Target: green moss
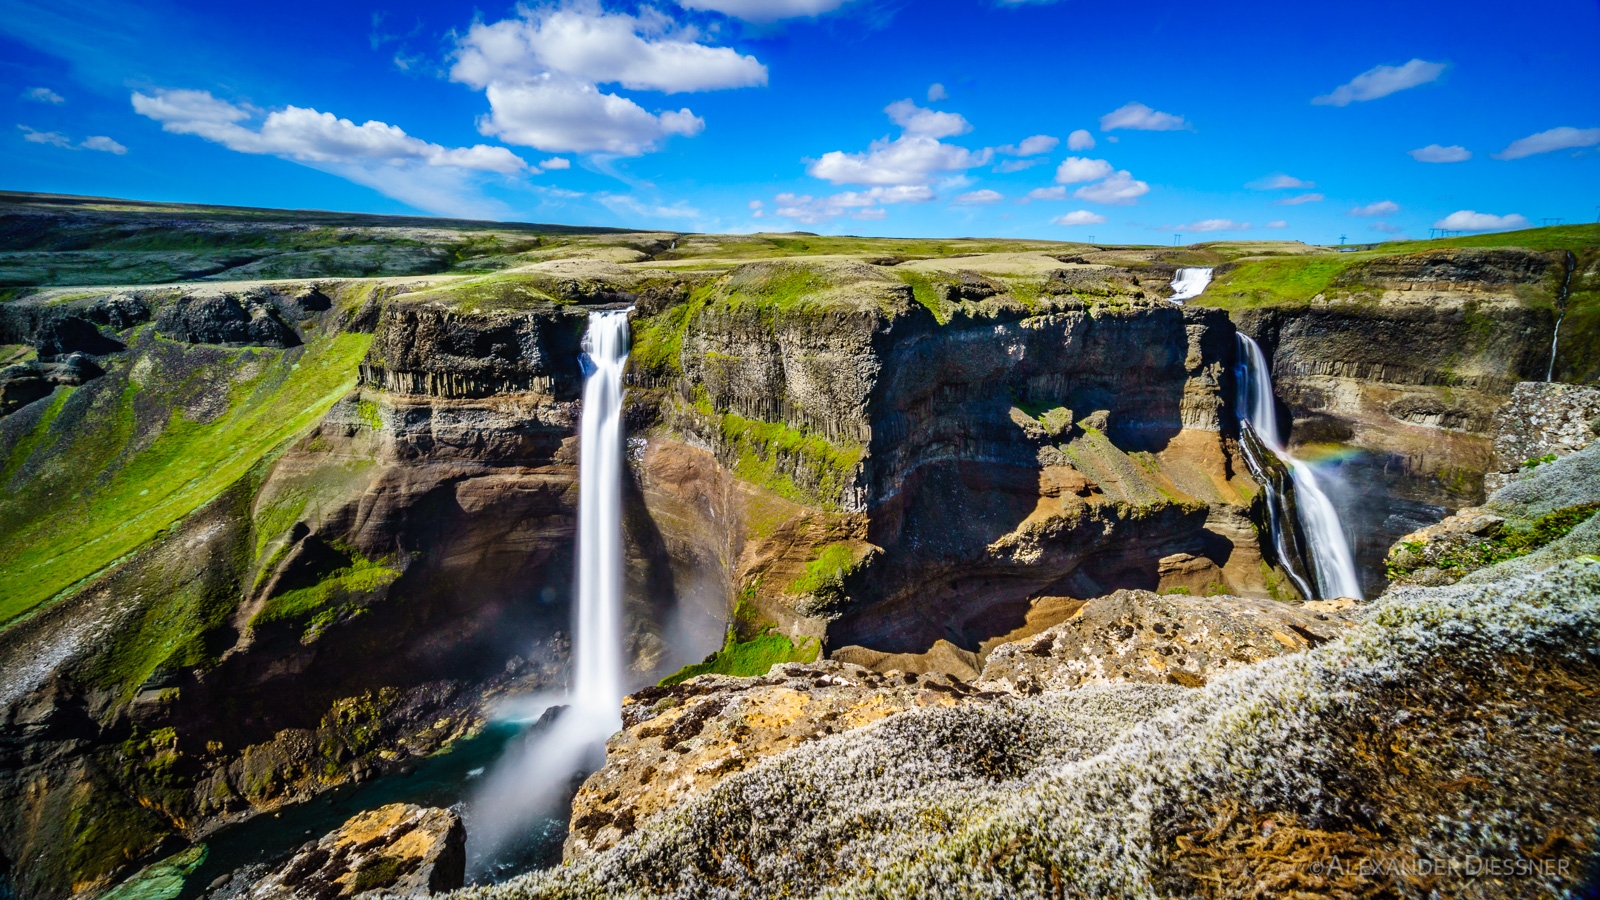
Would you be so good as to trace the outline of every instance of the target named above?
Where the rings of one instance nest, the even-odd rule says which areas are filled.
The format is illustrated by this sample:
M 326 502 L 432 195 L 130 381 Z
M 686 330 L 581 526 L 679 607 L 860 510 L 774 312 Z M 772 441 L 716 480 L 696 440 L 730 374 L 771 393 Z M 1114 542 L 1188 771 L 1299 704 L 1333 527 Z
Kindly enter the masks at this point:
M 1408 553 L 1394 555 L 1386 564 L 1386 573 L 1391 580 L 1405 577 L 1428 565 L 1459 578 L 1469 572 L 1529 554 L 1565 536 L 1600 511 L 1600 501 L 1558 509 L 1525 523 L 1508 522 L 1503 531 L 1491 539 L 1459 544 L 1430 560 L 1425 557 L 1426 543 L 1409 541 L 1402 546 Z
M 5 471 L 15 473 L 33 457 L 48 453 L 46 475 L 28 479 L 0 500 L 0 531 L 9 538 L 0 546 L 0 622 L 9 621 L 88 578 L 208 502 L 314 422 L 354 386 L 359 363 L 372 339 L 370 335 L 343 334 L 290 351 L 240 351 L 179 381 L 141 388 L 130 379 L 119 392 L 111 375 L 76 390 L 90 397 L 70 435 L 52 436 L 46 422 L 5 461 Z M 195 421 L 182 414 L 177 402 L 184 390 L 203 389 L 204 383 L 227 383 L 217 370 L 235 371 L 242 358 L 254 375 L 231 385 L 226 411 L 206 421 Z M 142 409 L 170 404 L 173 411 L 141 434 Z M 152 350 L 125 361 L 138 369 Z
M 354 874 L 353 889 L 356 893 L 392 885 L 405 870 L 404 862 L 398 858 L 380 855 L 366 858 Z
M 21 466 L 37 451 L 47 446 L 46 441 L 52 439 L 51 429 L 75 389 L 71 386 L 57 388 L 51 401 L 40 420 L 15 446 L 0 471 L 0 485 L 8 484 Z M 4 621 L 4 616 L 0 613 L 0 621 Z
M 633 323 L 629 364 L 634 370 L 659 377 L 682 373 L 681 359 L 684 336 L 691 309 L 690 305 L 686 303 L 673 306 L 653 317 Z
M 1531 470 L 1541 465 L 1555 461 L 1559 457 L 1555 454 L 1551 453 L 1542 456 L 1528 459 L 1523 462 L 1520 467 L 1523 470 Z
M 1303 302 L 1326 291 L 1335 278 L 1356 263 L 1367 261 L 1387 253 L 1362 252 L 1246 259 L 1216 278 L 1205 292 L 1205 304 L 1230 308 Z
M 357 414 L 362 423 L 368 428 L 375 431 L 383 429 L 383 422 L 377 402 L 363 399 L 357 402 Z
M 812 593 L 841 585 L 844 578 L 851 571 L 854 555 L 850 545 L 835 543 L 821 548 L 816 558 L 807 563 L 803 574 L 788 585 L 788 593 L 799 595 Z
M 900 280 L 912 287 L 914 299 L 931 312 L 940 325 L 946 324 L 950 318 L 950 311 L 941 300 L 931 278 L 926 274 L 915 270 L 905 269 L 895 269 L 894 273 Z
M 714 414 L 708 396 L 696 397 L 693 408 L 703 416 L 714 420 L 724 446 L 734 458 L 733 469 L 737 476 L 795 502 L 836 510 L 844 490 L 852 483 L 865 450 L 858 444 L 832 442 L 820 435 L 784 424 L 748 419 L 733 413 Z
M 375 561 L 369 560 L 356 551 L 346 548 L 338 548 L 348 556 L 351 564 L 334 570 L 313 585 L 288 591 L 270 598 L 251 620 L 253 626 L 287 619 L 309 617 L 313 613 L 325 611 L 331 604 L 357 599 L 371 594 L 391 584 L 401 573 L 390 566 L 391 558 Z
M 772 630 L 742 643 L 734 638 L 734 633 L 731 628 L 724 647 L 700 663 L 690 665 L 661 680 L 661 685 L 673 685 L 702 674 L 718 674 L 745 677 L 764 675 L 773 665 L 788 662 L 813 662 L 820 653 L 820 643 L 808 637 L 797 646 L 787 637 Z

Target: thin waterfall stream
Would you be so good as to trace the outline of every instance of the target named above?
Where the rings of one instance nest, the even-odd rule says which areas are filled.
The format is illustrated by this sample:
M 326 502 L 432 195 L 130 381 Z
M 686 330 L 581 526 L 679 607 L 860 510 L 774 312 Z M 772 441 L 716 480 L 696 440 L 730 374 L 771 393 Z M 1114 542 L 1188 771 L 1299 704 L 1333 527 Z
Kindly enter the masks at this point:
M 508 751 L 489 775 L 473 800 L 468 831 L 472 858 L 486 860 L 536 818 L 547 816 L 570 797 L 574 779 L 603 764 L 606 739 L 621 727 L 621 702 L 625 693 L 622 606 L 623 574 L 622 491 L 624 448 L 622 426 L 623 376 L 629 349 L 628 310 L 591 311 L 583 345 L 582 367 L 585 375 L 580 423 L 577 606 L 574 614 L 570 688 L 566 694 L 542 705 L 524 704 L 524 709 L 562 707 L 553 725 Z
M 1269 493 L 1273 538 L 1280 560 L 1303 593 L 1312 593 L 1294 570 L 1294 551 L 1280 507 L 1292 507 L 1306 546 L 1316 598 L 1363 597 L 1352 554 L 1337 511 L 1322 488 L 1312 467 L 1290 454 L 1280 439 L 1270 370 L 1258 344 L 1246 334 L 1237 334 L 1240 354 L 1238 413 L 1242 427 L 1266 450 L 1288 467 L 1294 495 L 1292 504 L 1273 494 L 1281 490 L 1267 474 L 1260 461 L 1250 467 Z

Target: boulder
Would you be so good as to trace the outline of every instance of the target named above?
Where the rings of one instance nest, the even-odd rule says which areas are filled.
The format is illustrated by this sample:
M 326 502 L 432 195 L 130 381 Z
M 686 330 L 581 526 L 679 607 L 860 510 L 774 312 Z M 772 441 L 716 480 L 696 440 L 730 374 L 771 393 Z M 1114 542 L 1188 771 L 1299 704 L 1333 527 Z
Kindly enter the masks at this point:
M 286 863 L 270 872 L 253 873 L 254 885 L 238 896 L 252 900 L 327 900 L 346 897 L 424 897 L 462 887 L 465 879 L 465 831 L 459 816 L 452 810 L 397 803 L 360 813 L 319 840 L 304 846 Z
M 1307 610 L 1278 602 L 1226 596 L 1206 597 L 1156 594 L 1148 591 L 1124 590 L 1088 601 L 1070 618 L 1031 637 L 995 648 L 989 655 L 978 683 L 984 689 L 1030 694 L 1090 684 L 1124 682 L 1168 683 L 1197 688 L 1222 672 L 1282 654 L 1304 650 L 1336 638 L 1353 623 L 1351 617 L 1340 612 Z

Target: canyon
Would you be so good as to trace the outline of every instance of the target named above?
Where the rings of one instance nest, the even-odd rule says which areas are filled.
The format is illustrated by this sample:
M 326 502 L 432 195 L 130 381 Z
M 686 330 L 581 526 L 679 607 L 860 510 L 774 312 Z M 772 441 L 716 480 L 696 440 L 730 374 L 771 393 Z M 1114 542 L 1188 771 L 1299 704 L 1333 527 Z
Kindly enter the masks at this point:
M 296 222 L 286 214 L 108 206 L 8 195 L 0 216 L 0 451 L 5 541 L 0 566 L 0 878 L 21 898 L 96 896 L 152 863 L 345 786 L 400 774 L 480 733 L 516 698 L 560 689 L 570 653 L 579 487 L 580 347 L 591 311 L 628 309 L 633 340 L 622 413 L 628 438 L 622 493 L 624 642 L 630 698 L 617 741 L 715 768 L 691 794 L 647 797 L 636 818 L 696 801 L 732 772 L 725 742 L 665 746 L 691 708 L 771 708 L 795 694 L 831 698 L 835 715 L 773 725 L 770 752 L 812 753 L 814 731 L 907 728 L 916 720 L 1004 732 L 1003 718 L 1048 721 L 1063 703 L 1108 723 L 1077 746 L 1023 742 L 1040 758 L 1093 756 L 1157 710 L 1170 710 L 1220 672 L 1319 654 L 1353 628 L 1370 649 L 1398 639 L 1328 598 L 1304 595 L 1271 540 L 1267 494 L 1248 470 L 1238 422 L 1238 334 L 1253 338 L 1269 363 L 1289 447 L 1332 475 L 1367 601 L 1385 596 L 1395 541 L 1476 506 L 1522 467 L 1501 410 L 1528 381 L 1591 384 L 1600 373 L 1600 228 L 1582 226 L 1336 252 L 1295 244 L 1202 244 L 1178 249 L 1000 241 L 901 241 L 789 235 L 723 236 L 368 220 Z M 1283 617 L 1234 649 L 1074 699 L 1069 662 L 1106 654 L 1093 637 L 1129 617 L 1216 627 L 1208 601 L 1238 617 Z M 625 837 L 606 778 L 644 797 L 638 774 L 609 765 L 579 792 L 566 852 L 591 855 Z M 202 261 L 148 244 L 158 230 L 207 234 L 216 251 Z M 1434 599 L 1449 615 L 1495 617 L 1500 607 Z M 1553 453 L 1588 445 L 1576 412 Z M 1563 574 L 1591 597 L 1592 572 Z

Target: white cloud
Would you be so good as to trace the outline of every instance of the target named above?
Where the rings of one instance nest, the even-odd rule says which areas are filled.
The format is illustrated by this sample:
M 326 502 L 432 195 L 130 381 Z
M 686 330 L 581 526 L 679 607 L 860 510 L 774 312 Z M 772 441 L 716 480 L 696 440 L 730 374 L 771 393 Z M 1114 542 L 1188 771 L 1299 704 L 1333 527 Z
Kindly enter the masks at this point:
M 1048 161 L 1047 159 L 1040 157 L 1034 158 L 1012 159 L 1001 161 L 993 170 L 998 173 L 1011 173 L 1024 170 Z
M 688 9 L 719 12 L 729 16 L 757 23 L 765 23 L 788 18 L 807 17 L 816 17 L 842 6 L 849 0 L 677 0 L 679 5 Z
M 1032 189 L 1024 198 L 1019 198 L 1019 202 L 1027 202 L 1035 200 L 1046 201 L 1058 201 L 1067 199 L 1067 189 L 1063 186 Z
M 1347 83 L 1336 88 L 1328 94 L 1313 98 L 1312 104 L 1344 107 L 1353 102 L 1373 100 L 1436 80 L 1446 68 L 1446 64 L 1413 59 L 1401 66 L 1379 65 L 1360 74 Z
M 1085 129 L 1077 129 L 1070 133 L 1067 141 L 1068 149 L 1072 151 L 1080 151 L 1093 149 L 1096 142 L 1090 132 Z
M 512 174 L 527 169 L 526 163 L 506 148 L 479 144 L 468 148 L 447 148 L 411 137 L 398 127 L 373 120 L 357 126 L 350 120 L 312 109 L 291 106 L 268 114 L 257 131 L 238 124 L 252 117 L 252 111 L 215 98 L 207 91 L 156 91 L 153 96 L 134 91 L 131 98 L 135 112 L 162 123 L 163 130 L 173 133 L 197 135 L 239 152 L 276 155 L 307 163 L 410 163 Z
M 1392 214 L 1399 211 L 1399 205 L 1389 200 L 1385 200 L 1350 209 L 1347 215 L 1356 216 L 1383 216 Z
M 619 215 L 648 219 L 687 220 L 699 220 L 702 216 L 701 210 L 688 206 L 683 200 L 669 206 L 641 201 L 630 195 L 602 194 L 596 197 L 601 203 Z
M 1491 231 L 1526 227 L 1530 224 L 1525 217 L 1519 214 L 1510 214 L 1501 216 L 1468 210 L 1460 210 L 1434 223 L 1433 228 L 1467 231 Z
M 59 105 L 65 102 L 63 97 L 49 88 L 43 87 L 35 87 L 27 90 L 22 94 L 25 99 L 35 102 Z
M 829 221 L 840 216 L 847 216 L 860 220 L 881 220 L 888 214 L 881 206 L 898 203 L 925 202 L 935 199 L 934 191 L 926 185 L 903 185 L 887 187 L 874 187 L 864 191 L 849 191 L 821 198 L 784 192 L 775 198 L 778 205 L 775 214 L 806 224 L 812 224 Z
M 1493 155 L 1495 159 L 1510 160 L 1553 151 L 1600 145 L 1600 128 L 1578 129 L 1570 127 L 1558 127 L 1522 138 L 1514 141 L 1503 150 Z
M 929 103 L 948 99 L 948 92 L 942 83 L 934 83 L 927 89 L 926 98 Z
M 997 152 L 1004 154 L 1025 157 L 1049 153 L 1060 143 L 1059 139 L 1048 135 L 1035 135 L 1026 138 L 1017 145 L 1007 145 L 997 148 Z
M 1192 128 L 1181 116 L 1155 110 L 1139 102 L 1131 102 L 1101 117 L 1100 126 L 1102 131 L 1121 129 L 1160 131 L 1185 130 Z
M 1103 223 L 1107 221 L 1106 217 L 1088 210 L 1077 210 L 1058 217 L 1052 220 L 1053 224 L 1068 226 L 1089 225 Z
M 541 169 L 547 170 L 566 170 L 571 168 L 571 164 L 569 160 L 559 157 L 554 157 L 542 161 L 538 164 Z
M 1133 179 L 1130 172 L 1126 170 L 1120 170 L 1102 182 L 1083 187 L 1074 192 L 1074 196 L 1093 202 L 1117 205 L 1125 205 L 1133 203 L 1137 197 L 1147 194 L 1150 186 L 1145 182 Z
M 998 202 L 1004 199 L 1004 195 L 996 191 L 987 188 L 958 195 L 954 200 L 955 203 L 965 205 L 990 204 Z
M 1253 226 L 1248 222 L 1241 223 L 1225 218 L 1214 218 L 1194 222 L 1183 225 L 1173 226 L 1170 230 L 1178 232 L 1202 233 L 1222 231 L 1239 231 L 1248 230 Z
M 1298 205 L 1315 202 L 1319 202 L 1325 199 L 1324 195 L 1320 193 L 1306 193 L 1274 201 L 1274 205 Z
M 1279 173 L 1245 184 L 1246 188 L 1254 190 L 1304 189 L 1315 187 L 1315 183 L 1297 178 L 1286 174 Z
M 1393 224 L 1379 221 L 1372 224 L 1373 230 L 1388 234 L 1400 234 L 1404 229 Z
M 1263 227 L 1269 229 L 1284 229 L 1288 228 L 1288 224 L 1286 220 L 1274 220 L 1266 223 Z
M 1460 145 L 1443 146 L 1436 144 L 1431 144 L 1425 147 L 1415 149 L 1407 152 L 1416 160 L 1427 163 L 1452 163 L 1465 161 L 1472 157 L 1472 153 Z
M 871 143 L 866 153 L 829 152 L 807 165 L 808 174 L 838 184 L 893 185 L 925 185 L 941 172 L 958 172 L 989 163 L 993 153 L 990 149 L 974 152 L 958 146 L 943 143 L 928 134 L 913 134 L 909 132 L 896 139 L 882 138 Z M 924 118 L 902 106 L 910 101 L 901 101 L 888 107 L 891 116 L 919 127 L 946 131 L 955 125 L 953 121 Z M 964 127 L 971 127 L 959 116 L 952 116 Z M 948 114 L 932 113 L 935 117 Z
M 1056 183 L 1065 184 L 1094 181 L 1111 176 L 1114 170 L 1110 163 L 1105 160 L 1069 156 L 1058 166 L 1055 177 Z
M 87 149 L 111 153 L 115 155 L 124 155 L 128 152 L 126 147 L 108 136 L 91 136 L 81 143 L 81 147 Z
M 40 131 L 24 125 L 19 124 L 17 127 L 22 131 L 24 140 L 33 143 L 46 144 L 68 149 L 72 148 L 72 140 L 66 135 L 58 132 L 48 131 Z
M 901 126 L 905 134 L 939 138 L 964 134 L 972 130 L 972 126 L 960 114 L 940 112 L 919 107 L 911 99 L 903 99 L 890 104 L 884 109 L 893 123 Z
M 728 48 L 703 45 L 696 30 L 677 26 L 670 18 L 647 6 L 637 16 L 605 12 L 598 6 L 575 2 L 560 7 L 520 7 L 521 16 L 488 24 L 477 22 L 457 42 L 449 78 L 485 91 L 492 111 L 478 122 L 481 133 L 550 152 L 597 152 L 632 156 L 651 151 L 671 135 L 693 136 L 703 130 L 704 122 L 687 108 L 651 113 L 632 100 L 599 90 L 599 84 L 619 84 L 628 89 L 674 93 L 766 85 L 767 69 L 757 60 Z M 725 7 L 772 11 L 784 4 L 727 1 Z M 793 0 L 789 6 L 806 5 L 804 0 Z

